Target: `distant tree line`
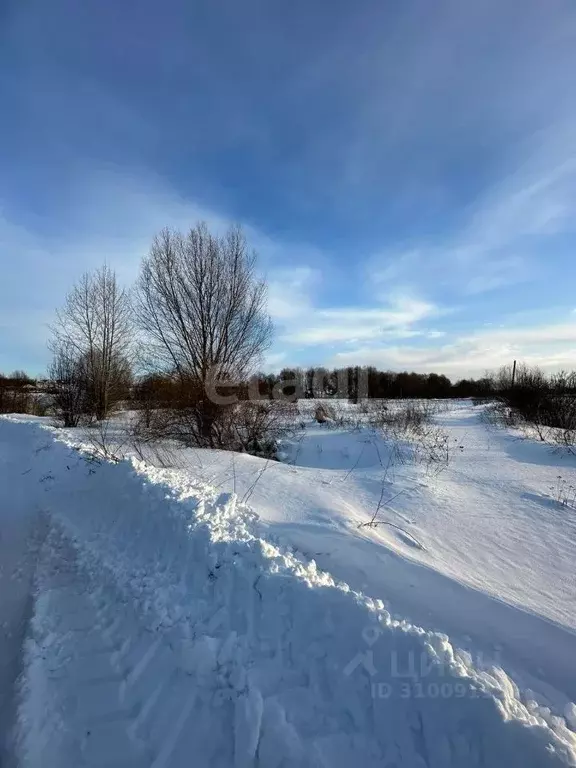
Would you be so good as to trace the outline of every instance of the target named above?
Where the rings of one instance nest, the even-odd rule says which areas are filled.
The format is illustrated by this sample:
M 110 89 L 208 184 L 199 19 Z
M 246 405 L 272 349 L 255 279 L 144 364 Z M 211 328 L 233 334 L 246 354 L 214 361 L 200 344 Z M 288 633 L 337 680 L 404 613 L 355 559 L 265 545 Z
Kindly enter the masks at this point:
M 131 360 L 119 350 L 107 367 L 101 364 L 99 354 L 80 352 L 72 344 L 52 341 L 54 356 L 49 369 L 49 379 L 39 385 L 22 371 L 7 376 L 0 374 L 0 412 L 19 412 L 29 401 L 29 396 L 34 389 L 58 395 L 58 406 L 71 416 L 92 413 L 95 419 L 102 418 L 119 404 L 129 401 L 141 408 L 151 408 L 161 403 L 164 407 L 177 405 L 183 397 L 181 382 L 171 373 L 156 372 L 135 374 L 133 355 Z M 282 369 L 279 373 L 258 373 L 223 389 L 216 386 L 216 392 L 225 398 L 233 395 L 240 400 L 295 400 L 305 398 L 345 398 L 353 400 L 368 398 L 386 399 L 417 398 L 488 398 L 494 396 L 500 387 L 493 377 L 457 380 L 454 384 L 445 374 L 381 371 L 374 367 L 349 367 L 336 369 L 295 367 Z M 183 390 L 191 389 L 189 383 Z
M 297 398 L 347 398 L 354 401 L 365 398 L 391 399 L 412 398 L 487 398 L 493 394 L 494 386 L 492 379 L 487 376 L 480 379 L 462 379 L 454 383 L 444 374 L 428 373 L 381 371 L 374 367 L 365 366 L 328 369 L 323 367 L 295 368 L 284 368 L 277 374 L 270 373 L 257 375 L 257 389 L 262 397 L 274 399 L 282 396 Z

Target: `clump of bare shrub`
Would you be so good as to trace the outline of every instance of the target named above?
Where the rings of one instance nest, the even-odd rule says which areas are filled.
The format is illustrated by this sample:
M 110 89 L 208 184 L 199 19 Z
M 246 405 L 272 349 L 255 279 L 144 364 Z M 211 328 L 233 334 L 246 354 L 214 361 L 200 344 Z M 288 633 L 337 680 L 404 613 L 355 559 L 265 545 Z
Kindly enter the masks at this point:
M 316 407 L 314 413 L 314 418 L 317 423 L 322 424 L 327 423 L 330 418 L 330 414 L 329 407 L 324 405 L 320 403 Z
M 427 473 L 435 474 L 444 470 L 448 465 L 454 450 L 462 448 L 453 443 L 447 434 L 434 420 L 442 407 L 435 402 L 428 400 L 413 400 L 411 401 L 378 401 L 367 405 L 367 417 L 370 427 L 382 434 L 392 446 L 391 453 L 395 464 L 417 463 L 425 466 Z
M 356 407 L 351 407 L 345 402 L 339 399 L 335 399 L 330 401 L 326 400 L 315 404 L 310 413 L 313 420 L 327 428 L 357 431 L 366 425 L 366 420 L 360 406 Z
M 573 453 L 576 449 L 576 373 L 561 372 L 553 375 L 547 375 L 537 367 L 531 367 L 521 364 L 514 371 L 509 367 L 502 368 L 493 377 L 493 387 L 496 400 L 494 405 L 487 411 L 486 418 L 494 423 L 518 429 L 528 435 L 535 435 L 543 442 L 567 449 Z
M 337 400 L 329 402 L 323 401 L 316 404 L 310 414 L 315 421 L 328 428 L 336 428 L 357 431 L 367 428 L 381 434 L 391 447 L 391 454 L 394 464 L 418 463 L 426 465 L 427 471 L 434 472 L 440 471 L 447 466 L 454 449 L 459 447 L 452 444 L 446 432 L 435 422 L 435 418 L 444 407 L 443 403 L 431 400 L 397 400 L 365 399 L 360 402 L 357 407 L 351 408 Z
M 37 416 L 45 416 L 50 412 L 52 404 L 52 397 L 41 388 L 37 381 L 32 379 L 23 371 L 16 370 L 8 376 L 0 374 L 0 414 L 27 414 Z
M 371 427 L 397 433 L 401 435 L 417 434 L 425 425 L 430 423 L 439 411 L 439 407 L 434 402 L 427 400 L 408 400 L 404 401 L 367 401 L 365 408 L 368 423 Z
M 244 401 L 235 405 L 232 410 L 228 412 L 229 416 L 225 440 L 230 446 L 232 450 L 248 453 L 265 458 L 276 459 L 279 441 L 294 433 L 297 420 L 297 409 L 295 404 L 270 401 Z
M 215 448 L 249 453 L 266 458 L 275 458 L 279 441 L 297 428 L 298 412 L 296 403 L 260 399 L 248 400 L 245 388 L 241 386 L 229 388 L 231 402 L 215 402 L 209 398 L 200 383 L 155 375 L 140 382 L 134 389 L 132 404 L 135 410 L 132 428 L 135 440 L 146 443 L 161 440 L 176 440 L 189 447 Z
M 6 377 L 0 375 L 0 413 L 30 413 L 32 406 L 32 396 L 28 386 L 28 381 L 21 380 L 19 376 L 14 376 Z

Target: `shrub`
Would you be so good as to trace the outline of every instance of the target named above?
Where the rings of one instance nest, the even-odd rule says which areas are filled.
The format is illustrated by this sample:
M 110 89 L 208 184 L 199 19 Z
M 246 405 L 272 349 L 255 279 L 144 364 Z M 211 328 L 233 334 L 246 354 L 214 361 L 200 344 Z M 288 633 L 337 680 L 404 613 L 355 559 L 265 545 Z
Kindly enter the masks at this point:
M 562 372 L 552 376 L 547 376 L 537 368 L 518 365 L 516 379 L 512 381 L 508 368 L 501 369 L 494 377 L 498 400 L 500 407 L 497 411 L 498 416 L 505 424 L 513 426 L 525 425 L 534 429 L 542 441 L 553 442 L 560 445 L 571 446 L 575 445 L 576 429 L 576 373 Z

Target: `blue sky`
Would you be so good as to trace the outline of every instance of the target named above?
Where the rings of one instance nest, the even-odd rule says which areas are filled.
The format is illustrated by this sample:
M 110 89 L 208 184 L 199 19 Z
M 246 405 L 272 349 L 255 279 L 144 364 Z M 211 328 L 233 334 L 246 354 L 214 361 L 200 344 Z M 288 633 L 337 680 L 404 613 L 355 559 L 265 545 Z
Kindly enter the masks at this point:
M 270 309 L 278 331 L 266 365 L 370 363 L 385 368 L 444 372 L 451 376 L 478 375 L 515 357 L 552 369 L 576 366 L 576 6 L 572 0 L 380 0 L 366 1 L 186 0 L 102 2 L 98 0 L 0 0 L 0 371 L 23 367 L 39 374 L 47 364 L 47 325 L 73 280 L 106 259 L 129 284 L 154 232 L 164 226 L 188 227 L 201 217 L 218 229 L 233 221 L 243 224 L 270 284 Z

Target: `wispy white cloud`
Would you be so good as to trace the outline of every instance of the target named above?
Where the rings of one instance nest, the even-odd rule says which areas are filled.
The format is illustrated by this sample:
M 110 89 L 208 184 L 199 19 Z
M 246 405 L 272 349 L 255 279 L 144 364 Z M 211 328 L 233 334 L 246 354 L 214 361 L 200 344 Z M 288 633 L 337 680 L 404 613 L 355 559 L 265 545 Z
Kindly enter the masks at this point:
M 526 151 L 531 161 L 497 183 L 468 211 L 467 219 L 461 229 L 448 236 L 415 242 L 407 249 L 388 249 L 369 262 L 369 279 L 378 281 L 386 291 L 396 285 L 428 286 L 429 291 L 448 290 L 461 295 L 472 295 L 536 279 L 554 254 L 554 236 L 576 233 L 576 139 L 565 123 L 532 141 Z
M 421 321 L 440 314 L 440 310 L 432 304 L 414 298 L 397 296 L 391 299 L 390 303 L 381 307 L 347 307 L 313 310 L 304 320 L 304 324 L 289 328 L 287 332 L 281 336 L 281 340 L 291 343 L 306 345 L 320 345 L 344 342 L 350 344 L 365 340 L 375 340 L 385 338 L 404 338 L 421 333 L 414 327 Z
M 293 361 L 289 360 L 286 352 L 269 352 L 264 355 L 262 362 L 262 370 L 267 371 L 277 371 L 285 364 L 283 363 L 293 364 Z
M 312 298 L 311 291 L 320 281 L 320 271 L 307 266 L 298 267 L 277 269 L 272 271 L 269 276 L 270 280 L 268 294 L 268 309 L 273 319 L 281 324 L 296 319 L 302 320 L 312 312 Z
M 278 342 L 291 347 L 316 347 L 341 343 L 351 344 L 370 341 L 376 342 L 383 339 L 397 339 L 433 333 L 440 333 L 419 326 L 424 321 L 445 314 L 446 310 L 409 294 L 394 294 L 380 298 L 371 296 L 364 306 L 337 306 L 325 307 L 318 303 L 316 293 L 321 281 L 317 271 L 309 268 L 297 268 L 293 270 L 283 270 L 273 274 L 270 289 L 270 310 L 279 327 Z
M 576 358 L 576 321 L 569 317 L 564 322 L 539 326 L 489 328 L 466 334 L 451 336 L 450 340 L 441 345 L 411 346 L 387 345 L 358 347 L 353 350 L 344 349 L 331 356 L 325 362 L 332 365 L 372 364 L 383 368 L 416 370 L 422 372 L 439 371 L 456 378 L 482 375 L 487 370 L 493 370 L 516 359 L 551 370 L 573 369 Z

